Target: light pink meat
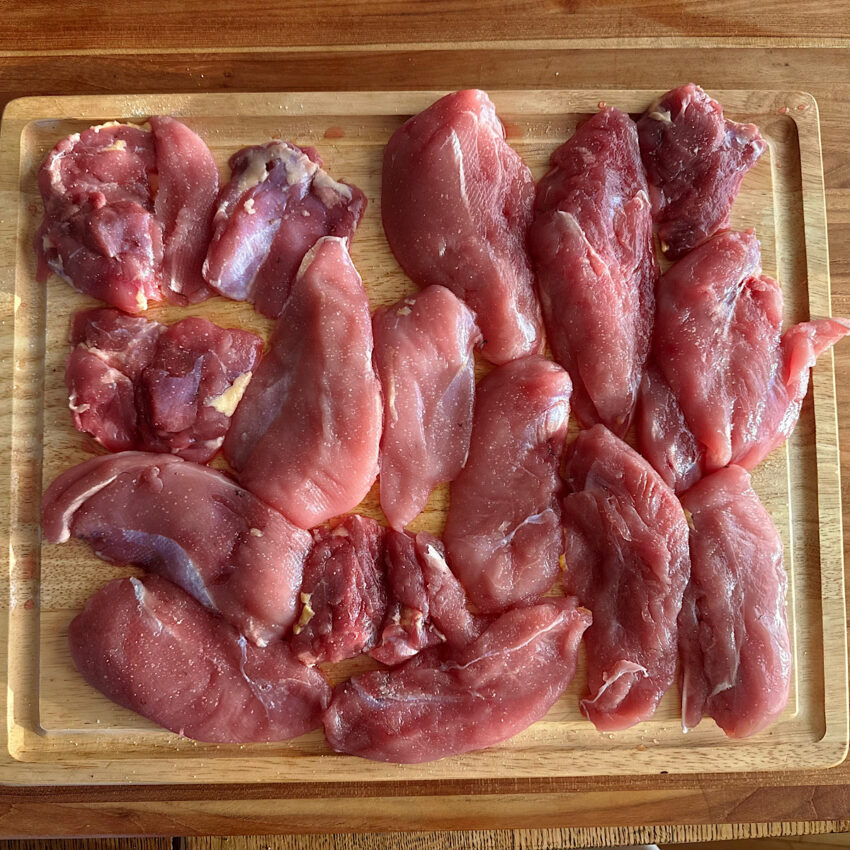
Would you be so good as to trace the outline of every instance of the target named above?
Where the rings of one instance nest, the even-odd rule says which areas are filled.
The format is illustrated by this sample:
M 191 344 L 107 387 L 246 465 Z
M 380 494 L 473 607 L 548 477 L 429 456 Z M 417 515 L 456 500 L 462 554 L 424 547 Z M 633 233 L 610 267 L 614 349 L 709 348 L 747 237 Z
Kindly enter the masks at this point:
M 284 741 L 317 728 L 332 692 L 322 673 L 299 664 L 281 642 L 261 649 L 247 642 L 234 628 L 206 610 L 176 586 L 154 575 L 142 578 L 116 579 L 96 593 L 70 625 L 71 656 L 77 669 L 88 683 L 118 704 L 144 716 L 171 731 L 201 741 L 229 743 Z
M 74 537 L 88 542 L 98 556 L 113 563 L 137 565 L 173 581 L 207 607 L 219 613 L 253 642 L 261 646 L 279 637 L 293 624 L 304 562 L 311 544 L 310 534 L 294 526 L 220 472 L 170 456 L 135 452 L 95 457 L 64 472 L 49 487 L 42 500 L 42 523 L 45 540 L 57 544 Z
M 302 528 L 310 528 L 356 507 L 377 477 L 382 418 L 380 386 L 371 363 L 373 343 L 368 297 L 342 238 L 324 237 L 308 252 L 272 337 L 269 349 L 246 391 L 224 443 L 225 457 L 238 472 L 242 484 Z
M 477 387 L 471 444 L 467 463 L 451 486 L 451 501 L 444 532 L 449 564 L 463 585 L 471 601 L 483 612 L 495 612 L 538 598 L 555 582 L 562 548 L 559 497 L 562 488 L 558 470 L 567 430 L 571 384 L 568 374 L 556 364 L 539 356 L 531 356 L 500 366 L 484 378 Z
M 728 226 L 731 209 L 745 175 L 755 164 L 767 147 L 755 125 L 735 123 L 724 118 L 722 107 L 699 87 L 690 83 L 666 93 L 650 107 L 637 124 L 641 153 L 648 177 L 653 213 L 663 252 L 672 259 L 679 258 L 720 230 Z
M 71 328 L 72 351 L 66 365 L 66 383 L 75 428 L 91 435 L 111 452 L 131 449 L 172 453 L 196 462 L 207 462 L 218 451 L 229 426 L 231 416 L 251 376 L 264 344 L 261 338 L 247 331 L 221 328 L 206 320 L 192 316 L 168 327 L 159 323 L 125 315 L 109 308 L 77 312 Z
M 272 141 L 264 145 L 244 148 L 230 158 L 231 179 L 219 196 L 214 221 L 214 235 L 207 255 L 204 274 L 210 285 L 228 298 L 252 302 L 258 311 L 273 318 L 279 317 L 305 255 L 321 237 L 334 235 L 349 241 L 365 209 L 366 197 L 356 186 L 335 181 L 321 168 L 322 162 L 314 148 L 302 149 L 286 142 Z
M 314 543 L 305 565 L 300 597 L 300 616 L 293 630 L 290 647 L 300 661 L 311 666 L 325 662 L 338 662 L 371 650 L 378 640 L 387 604 L 387 594 L 383 565 L 383 541 L 385 529 L 373 520 L 359 515 L 351 515 L 332 529 L 322 528 L 313 532 Z
M 753 233 L 726 232 L 717 235 L 672 266 L 659 282 L 653 349 L 654 364 L 642 388 L 638 428 L 641 451 L 675 490 L 685 490 L 705 474 L 735 463 L 751 469 L 786 439 L 795 426 L 808 383 L 810 369 L 819 354 L 850 332 L 850 322 L 842 319 L 825 319 L 799 324 L 781 335 L 782 299 L 778 283 L 761 273 L 759 244 Z
M 683 510 L 670 489 L 644 459 L 600 424 L 580 433 L 568 449 L 565 476 L 568 493 L 564 498 L 565 556 L 564 588 L 593 613 L 593 623 L 586 635 L 588 689 L 580 710 L 602 731 L 622 730 L 650 717 L 674 679 L 677 657 L 677 620 L 689 574 L 688 528 Z
M 584 427 L 600 422 L 621 437 L 629 428 L 650 344 L 655 286 L 659 273 L 654 251 L 648 191 L 640 159 L 635 126 L 627 114 L 608 107 L 580 126 L 575 135 L 552 154 L 552 168 L 538 185 L 530 240 L 548 340 L 555 358 L 569 373 L 573 381 L 572 410 Z
M 592 618 L 571 599 L 551 599 L 531 607 L 514 609 L 500 616 L 476 641 L 460 651 L 447 648 L 426 650 L 396 669 L 366 673 L 336 688 L 324 718 L 325 733 L 332 749 L 375 760 L 405 763 L 420 763 L 487 747 L 512 737 L 542 717 L 568 687 L 575 672 L 580 639 Z
M 530 171 L 505 140 L 505 131 L 488 96 L 482 91 L 463 91 L 445 96 L 395 131 L 384 151 L 382 182 L 382 221 L 389 245 L 403 269 L 421 288 L 436 284 L 449 288 L 470 307 L 483 334 L 482 354 L 494 363 L 503 363 L 542 350 L 542 326 L 525 244 L 532 213 L 534 185 Z
M 754 734 L 776 720 L 785 708 L 789 694 L 792 658 L 786 616 L 786 576 L 783 567 L 783 546 L 774 523 L 750 485 L 750 476 L 741 468 L 734 465 L 706 477 L 680 497 L 689 514 L 691 574 L 679 619 L 679 643 L 682 672 L 682 703 L 683 725 L 686 730 L 697 725 L 703 716 L 712 716 L 728 736 L 738 738 Z
M 474 345 L 482 339 L 471 312 L 446 288 L 432 285 L 415 296 L 406 298 L 391 307 L 378 309 L 373 317 L 374 361 L 383 388 L 384 422 L 380 461 L 380 498 L 382 508 L 391 526 L 400 530 L 410 523 L 423 509 L 433 488 L 456 477 L 466 460 L 471 432 L 474 394 Z

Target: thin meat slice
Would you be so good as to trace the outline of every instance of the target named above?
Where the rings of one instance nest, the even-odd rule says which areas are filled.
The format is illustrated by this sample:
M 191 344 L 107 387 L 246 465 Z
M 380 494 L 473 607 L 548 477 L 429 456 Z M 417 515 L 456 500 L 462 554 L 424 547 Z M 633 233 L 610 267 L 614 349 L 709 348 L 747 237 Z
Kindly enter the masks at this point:
M 355 186 L 333 180 L 321 167 L 322 161 L 315 150 L 273 140 L 265 145 L 246 147 L 230 158 L 231 180 L 223 188 L 218 200 L 214 220 L 214 231 L 204 267 L 204 275 L 211 286 L 230 299 L 251 301 L 258 311 L 272 318 L 279 316 L 305 255 L 321 237 L 333 235 L 349 241 L 366 207 L 366 196 Z
M 451 485 L 451 501 L 443 536 L 450 566 L 463 585 L 471 601 L 483 612 L 495 612 L 539 598 L 555 582 L 562 545 L 559 498 L 562 487 L 558 471 L 568 423 L 571 383 L 568 374 L 556 364 L 540 356 L 531 356 L 497 367 L 479 383 L 476 392 L 474 417 L 469 457 L 463 470 Z
M 588 690 L 580 709 L 602 731 L 617 731 L 649 718 L 674 679 L 677 657 L 677 620 L 689 574 L 688 528 L 684 512 L 672 491 L 641 456 L 599 424 L 579 434 L 567 451 L 565 478 L 568 494 L 564 497 L 565 556 L 564 589 L 592 611 L 593 623 L 586 634 Z
M 73 348 L 66 365 L 66 383 L 75 428 L 91 435 L 109 451 L 140 450 L 171 453 L 199 463 L 209 461 L 222 445 L 233 413 L 253 373 L 263 348 L 263 339 L 247 331 L 221 328 L 206 320 L 194 316 L 168 326 L 105 308 L 78 312 L 73 319 L 70 339 Z
M 668 92 L 652 104 L 637 124 L 641 153 L 649 182 L 652 210 L 663 252 L 672 259 L 679 258 L 728 225 L 732 206 L 745 176 L 768 147 L 755 125 L 735 123 L 724 118 L 722 107 L 698 86 L 690 83 Z
M 355 677 L 336 689 L 331 703 L 324 716 L 325 733 L 333 750 L 376 760 L 403 763 L 422 763 L 490 746 L 518 734 L 543 716 L 568 687 L 575 672 L 580 639 L 592 618 L 571 599 L 551 599 L 531 607 L 514 609 L 500 616 L 480 637 L 464 649 L 429 649 L 391 671 L 377 671 Z
M 170 582 L 156 576 L 113 580 L 89 599 L 83 611 L 71 622 L 69 632 L 72 660 L 85 680 L 109 699 L 178 734 L 201 741 L 228 743 L 282 741 L 296 737 L 318 727 L 332 692 L 323 674 L 299 664 L 281 642 L 261 649 L 249 643 L 237 631 Z
M 408 121 L 394 133 L 384 151 L 382 182 L 382 220 L 388 242 L 398 262 L 418 286 L 443 285 L 469 305 L 483 334 L 482 354 L 493 363 L 503 363 L 542 350 L 542 325 L 525 243 L 532 214 L 534 184 L 531 172 L 505 140 L 505 131 L 491 101 L 483 91 L 468 90 L 447 95 Z
M 660 280 L 653 343 L 653 365 L 642 388 L 638 432 L 642 452 L 677 493 L 694 484 L 701 476 L 735 463 L 750 469 L 786 440 L 797 421 L 812 367 L 818 355 L 850 332 L 850 322 L 843 319 L 825 319 L 802 323 L 781 334 L 782 298 L 778 283 L 761 273 L 759 244 L 753 233 L 725 232 L 715 236 L 672 266 Z
M 359 515 L 352 515 L 331 529 L 322 528 L 315 530 L 313 547 L 305 565 L 300 597 L 301 604 L 300 615 L 293 629 L 290 647 L 300 661 L 310 666 L 325 662 L 337 662 L 354 657 L 371 649 L 377 643 L 387 604 L 387 595 L 383 566 L 383 541 L 385 529 L 373 520 Z
M 555 358 L 570 374 L 574 387 L 572 406 L 578 421 L 586 427 L 601 422 L 620 437 L 629 429 L 650 344 L 655 286 L 659 273 L 654 251 L 648 191 L 640 159 L 635 126 L 627 114 L 607 107 L 578 128 L 576 134 L 552 154 L 552 168 L 538 184 L 530 240 L 548 340 Z
M 471 312 L 452 292 L 442 286 L 431 286 L 414 296 L 406 298 L 391 307 L 378 309 L 373 317 L 374 359 L 383 390 L 384 404 L 384 429 L 381 444 L 380 467 L 380 502 L 391 527 L 401 530 L 423 510 L 433 487 L 456 478 L 468 455 L 474 395 L 474 345 L 482 339 Z
M 682 672 L 682 709 L 684 730 L 697 726 L 703 716 L 711 716 L 729 737 L 739 738 L 755 734 L 776 720 L 784 709 L 789 695 L 792 659 L 786 615 L 786 577 L 783 565 L 783 546 L 776 527 L 754 491 L 747 472 L 734 465 L 706 477 L 680 497 L 683 505 L 689 513 L 691 574 L 679 619 L 679 644 Z
M 172 456 L 133 452 L 95 457 L 64 472 L 50 485 L 42 500 L 42 522 L 44 537 L 50 543 L 62 543 L 73 537 L 88 542 L 100 558 L 117 564 L 133 564 L 171 580 L 211 610 L 216 611 L 254 643 L 261 646 L 282 636 L 294 621 L 303 565 L 311 544 L 310 536 L 219 472 Z
M 308 529 L 354 508 L 362 500 L 377 477 L 382 418 L 380 385 L 372 367 L 372 328 L 367 295 L 342 238 L 324 237 L 308 252 L 271 340 L 269 353 L 264 357 L 237 410 L 223 447 L 226 458 L 239 473 L 240 483 L 300 526 Z

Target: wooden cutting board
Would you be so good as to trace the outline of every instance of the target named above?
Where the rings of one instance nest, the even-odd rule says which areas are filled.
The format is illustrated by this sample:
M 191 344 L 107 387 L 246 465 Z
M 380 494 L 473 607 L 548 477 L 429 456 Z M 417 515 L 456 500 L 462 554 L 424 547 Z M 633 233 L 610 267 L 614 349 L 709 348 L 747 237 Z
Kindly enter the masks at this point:
M 181 118 L 207 141 L 223 170 L 231 152 L 274 136 L 317 147 L 332 175 L 358 184 L 369 198 L 369 206 L 351 251 L 374 306 L 392 302 L 414 289 L 394 262 L 380 227 L 380 163 L 384 143 L 403 121 L 432 102 L 440 92 L 349 93 L 223 94 L 110 97 L 25 98 L 7 106 L 0 134 L 0 282 L 14 314 L 14 390 L 11 405 L 9 491 L 9 568 L 2 581 L 3 672 L 8 684 L 0 692 L 6 722 L 0 762 L 0 782 L 12 784 L 348 782 L 782 770 L 831 766 L 845 758 L 848 742 L 848 685 L 835 395 L 831 353 L 820 360 L 794 436 L 755 472 L 754 485 L 773 516 L 784 540 L 789 583 L 789 616 L 795 663 L 789 708 L 772 728 L 751 739 L 730 742 L 709 720 L 683 736 L 675 688 L 666 696 L 653 719 L 621 734 L 599 733 L 577 711 L 585 677 L 581 666 L 571 689 L 538 724 L 500 746 L 427 765 L 405 766 L 378 764 L 330 753 L 319 731 L 285 744 L 210 746 L 178 738 L 106 700 L 82 681 L 70 663 L 66 627 L 89 595 L 112 578 L 133 572 L 101 563 L 85 545 L 41 546 L 38 518 L 40 493 L 59 472 L 99 451 L 93 441 L 72 429 L 63 380 L 67 329 L 73 311 L 96 304 L 53 276 L 46 287 L 35 283 L 32 241 L 41 213 L 35 174 L 44 155 L 61 137 L 108 120 L 143 122 L 150 114 L 167 113 Z M 793 92 L 713 91 L 731 118 L 758 123 L 770 149 L 747 177 L 733 212 L 733 227 L 754 227 L 762 243 L 764 269 L 782 282 L 787 323 L 830 314 L 823 180 L 817 107 L 811 96 Z M 512 143 L 539 177 L 553 149 L 603 103 L 640 113 L 659 92 L 637 91 L 491 92 Z M 271 324 L 245 305 L 216 298 L 191 310 L 158 306 L 148 316 L 169 322 L 194 312 L 224 325 L 248 327 L 267 335 Z M 437 491 L 416 526 L 439 531 L 445 504 L 445 491 Z M 360 511 L 380 518 L 374 488 Z M 334 676 L 364 668 L 357 660 Z

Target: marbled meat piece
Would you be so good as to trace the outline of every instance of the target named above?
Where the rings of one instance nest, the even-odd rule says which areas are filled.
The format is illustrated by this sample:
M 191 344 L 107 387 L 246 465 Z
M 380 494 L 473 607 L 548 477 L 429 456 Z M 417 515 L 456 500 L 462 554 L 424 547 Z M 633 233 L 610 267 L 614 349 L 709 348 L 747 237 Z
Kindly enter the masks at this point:
M 317 728 L 331 695 L 330 685 L 320 672 L 296 662 L 288 648 L 279 641 L 262 649 L 248 642 L 231 626 L 204 608 L 178 587 L 157 576 L 113 580 L 89 599 L 83 611 L 71 622 L 69 632 L 72 661 L 86 681 L 111 700 L 176 733 L 199 741 L 229 743 L 284 741 Z
M 451 291 L 441 286 L 430 286 L 417 295 L 404 299 L 391 307 L 379 309 L 373 316 L 374 360 L 383 391 L 384 405 L 384 423 L 380 459 L 380 502 L 391 527 L 402 530 L 420 513 L 435 485 L 453 480 L 465 463 L 469 448 L 475 384 L 473 347 L 482 339 L 471 312 Z
M 677 620 L 689 575 L 688 528 L 684 512 L 672 491 L 642 457 L 602 425 L 581 432 L 567 450 L 565 477 L 568 494 L 564 498 L 565 555 L 564 590 L 593 612 L 593 623 L 586 634 L 588 691 L 580 706 L 583 713 L 603 732 L 624 729 L 650 717 L 673 682 L 677 659 Z
M 722 107 L 698 86 L 690 83 L 666 93 L 652 105 L 637 123 L 641 154 L 649 182 L 652 211 L 663 252 L 672 260 L 681 257 L 729 224 L 731 209 L 746 173 L 755 165 L 767 146 L 756 125 L 736 123 L 724 118 Z
M 691 574 L 679 619 L 679 645 L 681 662 L 683 727 L 687 730 L 697 725 L 703 716 L 712 716 L 728 736 L 738 738 L 755 734 L 776 720 L 788 704 L 792 659 L 786 615 L 786 577 L 783 565 L 783 546 L 774 522 L 751 487 L 749 473 L 734 465 L 707 476 L 680 497 L 689 514 Z
M 263 340 L 251 332 L 235 329 L 224 329 L 200 317 L 191 317 L 168 326 L 106 308 L 78 312 L 73 319 L 70 338 L 72 350 L 67 362 L 65 378 L 74 425 L 79 430 L 90 434 L 109 451 L 138 450 L 169 452 L 201 464 L 211 459 L 221 446 L 234 411 L 251 377 L 263 347 Z
M 564 692 L 574 676 L 580 640 L 592 618 L 573 599 L 549 599 L 534 606 L 514 609 L 500 616 L 477 640 L 461 650 L 445 647 L 427 649 L 399 667 L 360 675 L 337 687 L 323 720 L 327 739 L 334 750 L 374 760 L 402 763 L 420 763 L 487 747 L 510 738 L 540 719 Z
M 482 355 L 497 364 L 542 351 L 542 323 L 525 242 L 532 215 L 534 181 L 528 168 L 505 140 L 505 130 L 485 92 L 469 90 L 447 95 L 408 121 L 394 133 L 384 151 L 382 182 L 382 221 L 389 245 L 402 268 L 420 288 L 436 284 L 449 288 L 471 308 L 483 335 Z
M 260 364 L 234 416 L 223 450 L 243 485 L 302 528 L 311 528 L 356 507 L 377 478 L 379 445 L 382 426 L 382 405 L 380 385 L 372 365 L 373 336 L 367 295 L 342 238 L 324 237 L 308 252 L 271 339 L 270 350 Z
M 782 297 L 778 283 L 761 272 L 759 243 L 752 233 L 726 231 L 710 239 L 673 265 L 659 282 L 651 368 L 642 389 L 637 431 L 642 452 L 677 493 L 693 485 L 701 476 L 734 463 L 751 470 L 776 447 L 782 444 L 796 425 L 812 367 L 818 355 L 850 332 L 850 320 L 824 319 L 803 323 L 781 333 Z
M 314 544 L 305 564 L 300 596 L 301 608 L 290 642 L 291 649 L 300 661 L 310 666 L 326 662 L 337 662 L 354 657 L 371 649 L 378 641 L 387 605 L 387 592 L 383 564 L 383 541 L 385 529 L 372 519 L 357 515 L 350 515 L 333 528 L 320 528 L 313 532 Z
M 553 362 L 535 355 L 500 366 L 479 382 L 476 392 L 472 436 L 467 464 L 451 485 L 451 499 L 443 537 L 450 565 L 472 601 L 482 612 L 491 613 L 534 600 L 550 589 L 557 576 L 562 543 L 559 497 L 563 488 L 558 472 L 568 424 L 571 383 L 566 371 Z
M 313 148 L 301 148 L 284 141 L 272 141 L 264 145 L 246 147 L 230 158 L 231 179 L 223 188 L 217 202 L 214 223 L 214 233 L 204 268 L 205 279 L 221 294 L 231 299 L 251 302 L 259 312 L 272 318 L 279 316 L 305 255 L 322 236 L 336 236 L 349 241 L 366 207 L 366 196 L 355 186 L 334 180 L 322 168 L 322 161 Z
M 312 538 L 218 471 L 170 456 L 139 452 L 124 452 L 92 458 L 62 473 L 49 487 L 42 500 L 42 526 L 46 542 L 61 543 L 72 537 L 88 542 L 99 557 L 116 564 L 133 564 L 171 580 L 211 610 L 216 611 L 254 643 L 261 646 L 282 636 L 294 622 L 303 566 Z
M 650 343 L 656 283 L 660 273 L 654 251 L 649 198 L 639 152 L 635 125 L 626 113 L 607 107 L 580 126 L 574 136 L 552 154 L 552 168 L 538 183 L 530 242 L 549 345 L 555 359 L 568 371 L 573 381 L 572 409 L 577 420 L 586 427 L 601 422 L 620 437 L 629 429 Z

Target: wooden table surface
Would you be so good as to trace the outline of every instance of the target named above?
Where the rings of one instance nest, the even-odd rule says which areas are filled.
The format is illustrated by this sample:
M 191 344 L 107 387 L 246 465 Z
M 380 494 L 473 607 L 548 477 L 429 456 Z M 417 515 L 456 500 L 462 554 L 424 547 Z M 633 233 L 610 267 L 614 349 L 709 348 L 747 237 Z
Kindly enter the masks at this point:
M 687 4 L 681 0 L 371 0 L 308 0 L 237 3 L 226 0 L 185 0 L 181 3 L 7 0 L 0 5 L 0 107 L 18 96 L 46 94 L 457 88 L 647 88 L 661 91 L 691 79 L 710 89 L 797 89 L 811 92 L 820 103 L 834 314 L 850 316 L 850 1 L 803 2 L 723 0 Z M 0 836 L 138 835 L 183 836 L 291 833 L 361 833 L 308 841 L 296 838 L 227 843 L 226 847 L 428 847 L 525 848 L 683 841 L 850 830 L 850 762 L 831 770 L 760 775 L 703 775 L 449 783 L 439 788 L 440 805 L 433 805 L 434 790 L 427 787 L 320 788 L 308 805 L 293 798 L 287 787 L 187 787 L 0 790 Z M 846 562 L 850 556 L 850 343 L 836 348 L 843 487 Z M 477 830 L 462 834 L 432 832 L 401 839 L 381 832 L 414 828 L 421 830 Z M 187 848 L 224 847 L 220 841 L 195 840 Z M 0 355 L 8 354 L 8 323 L 3 322 Z M 169 847 L 168 841 L 149 841 L 138 847 Z

